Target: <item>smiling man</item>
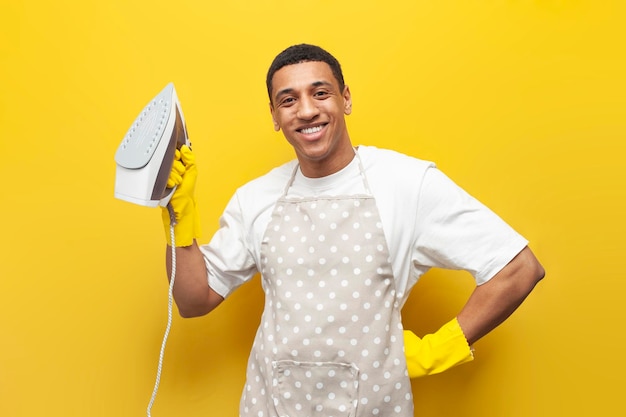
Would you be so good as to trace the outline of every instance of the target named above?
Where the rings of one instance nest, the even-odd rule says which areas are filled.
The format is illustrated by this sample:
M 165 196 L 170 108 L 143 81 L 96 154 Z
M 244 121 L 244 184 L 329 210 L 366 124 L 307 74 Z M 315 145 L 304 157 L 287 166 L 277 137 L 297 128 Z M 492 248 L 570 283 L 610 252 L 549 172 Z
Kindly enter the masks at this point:
M 347 165 L 354 157 L 354 151 L 348 133 L 344 116 L 351 114 L 351 100 L 349 88 L 340 83 L 334 76 L 329 65 L 321 61 L 306 61 L 298 64 L 286 65 L 275 72 L 269 81 L 270 105 L 275 130 L 282 130 L 287 140 L 294 148 L 303 174 L 311 178 L 322 177 L 338 171 Z
M 182 317 L 202 316 L 215 308 L 238 287 L 260 272 L 266 301 L 248 363 L 247 378 L 240 404 L 240 416 L 268 417 L 325 416 L 414 416 L 410 377 L 437 373 L 473 359 L 471 345 L 498 325 L 516 309 L 545 273 L 522 236 L 443 174 L 433 163 L 377 147 L 352 144 L 344 118 L 351 113 L 351 96 L 336 58 L 317 46 L 303 44 L 289 47 L 275 58 L 266 76 L 273 124 L 293 147 L 297 158 L 238 188 L 221 217 L 220 227 L 208 244 L 198 246 L 198 215 L 195 205 L 194 186 L 197 173 L 193 153 L 186 147 L 179 154 L 170 180 L 179 186 L 171 202 L 175 215 L 177 274 L 174 296 Z M 462 310 L 436 333 L 419 338 L 411 333 L 405 342 L 400 311 L 417 279 L 432 267 L 467 270 L 478 284 Z M 169 214 L 164 210 L 164 224 L 169 237 Z

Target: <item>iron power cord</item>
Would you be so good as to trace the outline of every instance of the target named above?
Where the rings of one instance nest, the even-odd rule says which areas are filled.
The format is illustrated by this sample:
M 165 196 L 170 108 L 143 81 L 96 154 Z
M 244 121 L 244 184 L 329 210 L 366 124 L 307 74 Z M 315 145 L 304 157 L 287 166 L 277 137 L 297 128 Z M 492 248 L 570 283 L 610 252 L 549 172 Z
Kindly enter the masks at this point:
M 156 398 L 160 383 L 165 350 L 171 327 L 173 315 L 173 291 L 176 273 L 176 249 L 174 227 L 176 223 L 174 212 L 171 204 L 166 205 L 170 215 L 170 223 L 171 253 L 171 274 L 168 295 L 168 317 L 167 324 L 161 346 L 154 389 L 149 403 L 147 409 L 147 417 L 151 417 L 151 410 L 154 404 Z

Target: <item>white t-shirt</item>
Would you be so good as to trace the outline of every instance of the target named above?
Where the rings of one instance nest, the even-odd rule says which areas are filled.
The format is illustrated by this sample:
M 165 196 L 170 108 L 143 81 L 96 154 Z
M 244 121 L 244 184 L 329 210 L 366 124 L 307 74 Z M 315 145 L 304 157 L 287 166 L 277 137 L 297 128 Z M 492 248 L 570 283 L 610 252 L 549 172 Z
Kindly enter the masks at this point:
M 433 267 L 468 271 L 479 285 L 488 281 L 527 245 L 527 241 L 493 212 L 455 184 L 431 163 L 392 151 L 369 146 L 359 146 L 358 152 L 369 188 L 376 200 L 390 253 L 398 300 L 403 305 L 411 289 L 421 275 Z M 261 241 L 276 202 L 284 192 L 297 164 L 295 160 L 278 167 L 239 188 L 229 202 L 220 220 L 220 227 L 208 244 L 201 246 L 208 272 L 209 286 L 226 298 L 239 286 L 252 278 L 259 270 Z M 332 175 L 321 178 L 307 178 L 297 169 L 294 182 L 287 193 L 288 197 L 353 194 L 367 193 L 356 157 L 346 168 Z

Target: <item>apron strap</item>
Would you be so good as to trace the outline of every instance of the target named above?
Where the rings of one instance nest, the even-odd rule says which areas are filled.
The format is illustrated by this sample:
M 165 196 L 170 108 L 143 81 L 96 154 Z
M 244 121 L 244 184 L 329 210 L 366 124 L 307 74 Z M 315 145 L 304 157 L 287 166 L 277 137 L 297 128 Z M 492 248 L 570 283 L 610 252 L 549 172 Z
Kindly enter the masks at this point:
M 367 193 L 367 194 L 372 195 L 367 178 L 365 174 L 365 172 L 359 153 L 357 152 L 357 148 L 354 148 L 356 157 L 358 160 L 358 164 L 360 173 L 363 180 L 364 186 Z

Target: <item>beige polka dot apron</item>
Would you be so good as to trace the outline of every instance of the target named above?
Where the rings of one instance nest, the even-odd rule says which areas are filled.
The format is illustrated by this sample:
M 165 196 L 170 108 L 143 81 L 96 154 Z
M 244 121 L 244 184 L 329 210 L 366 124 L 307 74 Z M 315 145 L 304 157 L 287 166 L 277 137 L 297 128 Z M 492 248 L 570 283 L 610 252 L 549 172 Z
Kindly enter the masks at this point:
M 247 380 L 241 400 L 240 415 L 247 417 L 362 417 L 366 416 L 405 417 L 414 416 L 410 382 L 406 373 L 401 321 L 387 245 L 375 201 L 369 190 L 362 166 L 358 162 L 368 194 L 359 195 L 304 198 L 288 198 L 288 191 L 295 178 L 295 171 L 276 205 L 262 242 L 261 255 L 261 272 L 265 298 L 265 307 L 248 362 Z

